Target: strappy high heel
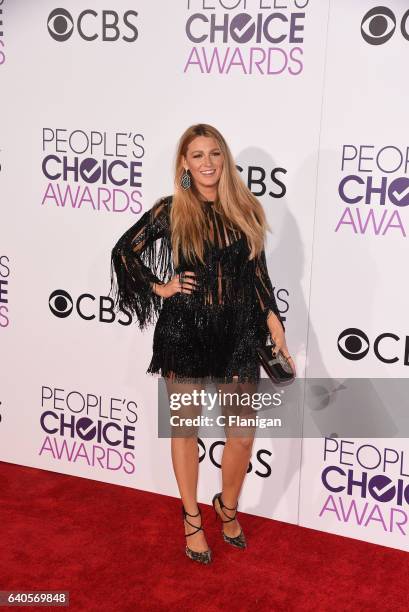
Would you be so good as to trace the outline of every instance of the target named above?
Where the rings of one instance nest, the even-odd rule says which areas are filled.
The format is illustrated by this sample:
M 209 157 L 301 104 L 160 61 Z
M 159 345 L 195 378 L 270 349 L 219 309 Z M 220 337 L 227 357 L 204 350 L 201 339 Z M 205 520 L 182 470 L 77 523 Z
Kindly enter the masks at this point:
M 222 492 L 215 494 L 212 500 L 212 504 L 215 510 L 216 520 L 218 516 L 224 524 L 235 520 L 237 512 L 238 502 L 235 508 L 230 508 L 225 505 L 222 500 L 221 493 Z M 224 531 L 222 526 L 222 531 L 223 539 L 228 543 L 238 548 L 245 549 L 247 545 L 245 537 L 242 528 L 238 536 L 233 537 L 227 536 Z M 215 504 L 217 498 L 219 502 L 220 508 L 223 514 L 228 518 L 224 520 L 217 511 Z M 234 516 L 230 517 L 224 510 L 224 508 L 231 511 L 234 511 Z
M 200 552 L 191 550 L 187 545 L 185 551 L 187 556 L 191 559 L 200 563 L 204 564 L 208 564 L 212 559 L 210 547 L 208 550 Z M 203 531 L 202 524 L 198 527 L 190 522 L 186 517 L 194 517 L 201 516 L 201 511 L 198 506 L 198 513 L 194 515 L 187 513 L 182 503 L 182 515 L 187 524 L 196 529 L 197 530 L 185 535 L 185 538 L 195 534 L 199 531 Z

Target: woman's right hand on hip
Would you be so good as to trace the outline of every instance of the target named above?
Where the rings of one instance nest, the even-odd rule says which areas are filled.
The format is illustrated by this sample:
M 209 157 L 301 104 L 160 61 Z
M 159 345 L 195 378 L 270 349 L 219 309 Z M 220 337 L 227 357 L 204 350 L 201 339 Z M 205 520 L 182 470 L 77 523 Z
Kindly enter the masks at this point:
M 192 271 L 185 271 L 175 275 L 168 283 L 161 285 L 155 284 L 154 291 L 163 298 L 168 298 L 177 293 L 190 294 L 197 289 L 198 283 L 195 277 L 195 273 Z

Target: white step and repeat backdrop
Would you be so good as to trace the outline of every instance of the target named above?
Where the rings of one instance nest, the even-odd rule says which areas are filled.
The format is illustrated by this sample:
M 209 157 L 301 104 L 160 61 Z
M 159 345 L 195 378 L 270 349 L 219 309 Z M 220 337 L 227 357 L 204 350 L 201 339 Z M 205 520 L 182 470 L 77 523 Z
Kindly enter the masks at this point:
M 172 169 L 177 140 L 188 125 L 200 122 L 213 124 L 226 136 L 246 183 L 263 204 L 272 228 L 265 250 L 278 304 L 286 322 L 288 346 L 295 357 L 300 378 L 408 378 L 408 294 L 404 277 L 409 219 L 408 145 L 406 124 L 409 87 L 404 71 L 409 51 L 409 13 L 405 2 L 389 0 L 384 6 L 368 0 L 165 0 L 68 2 L 0 0 L 1 163 L 0 320 L 1 372 L 0 407 L 0 460 L 161 493 L 179 496 L 170 461 L 170 440 L 157 437 L 157 378 L 145 374 L 151 354 L 153 328 L 141 332 L 125 313 L 113 314 L 109 291 L 110 252 L 117 239 L 158 197 L 172 193 Z M 409 466 L 404 464 L 409 445 L 406 439 L 257 439 L 239 506 L 242 511 L 409 550 L 406 490 Z M 199 501 L 208 503 L 219 486 L 222 440 L 200 440 L 201 469 Z M 345 486 L 347 479 L 365 483 Z

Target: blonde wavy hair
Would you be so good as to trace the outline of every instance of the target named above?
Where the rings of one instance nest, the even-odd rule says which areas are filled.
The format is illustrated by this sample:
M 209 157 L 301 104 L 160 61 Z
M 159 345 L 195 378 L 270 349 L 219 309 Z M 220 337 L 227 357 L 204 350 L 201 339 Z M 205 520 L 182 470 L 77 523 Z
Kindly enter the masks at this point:
M 225 225 L 240 229 L 246 237 L 250 252 L 250 260 L 262 251 L 267 230 L 270 230 L 263 207 L 241 179 L 230 150 L 222 134 L 213 126 L 206 124 L 197 124 L 189 127 L 182 135 L 179 141 L 176 153 L 175 160 L 174 193 L 170 216 L 173 254 L 175 266 L 178 265 L 179 248 L 185 259 L 191 262 L 197 257 L 203 264 L 204 244 L 204 239 L 206 231 L 205 216 L 198 192 L 192 179 L 191 188 L 184 190 L 181 186 L 181 179 L 184 169 L 182 156 L 186 157 L 189 144 L 198 136 L 214 137 L 223 155 L 223 166 L 218 186 L 218 197 L 214 205 L 216 210 L 221 214 Z

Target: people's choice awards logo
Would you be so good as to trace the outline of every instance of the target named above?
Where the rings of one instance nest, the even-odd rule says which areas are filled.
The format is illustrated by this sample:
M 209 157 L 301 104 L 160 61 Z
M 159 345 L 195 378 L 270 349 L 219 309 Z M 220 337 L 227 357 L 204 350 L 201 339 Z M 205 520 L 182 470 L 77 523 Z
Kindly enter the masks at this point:
M 399 535 L 407 536 L 409 532 L 409 467 L 407 453 L 399 448 L 377 446 L 373 444 L 361 444 L 354 440 L 324 438 L 323 465 L 321 472 L 321 480 L 326 498 L 318 515 L 319 519 L 328 518 L 333 524 L 335 520 L 342 523 Z
M 338 195 L 342 210 L 337 216 L 334 232 L 345 232 L 359 236 L 367 234 L 378 237 L 390 235 L 397 238 L 407 238 L 407 219 L 409 207 L 409 147 L 389 144 L 379 147 L 367 144 L 353 144 L 349 143 L 342 146 L 340 166 L 340 177 L 338 183 Z
M 3 40 L 4 32 L 3 12 L 3 8 L 0 8 L 0 66 L 4 64 L 6 60 L 5 49 L 4 51 L 5 45 Z M 4 4 L 4 0 L 0 0 L 0 6 Z
M 189 46 L 183 72 L 207 74 L 235 74 L 277 76 L 282 74 L 297 75 L 302 73 L 304 66 L 303 58 L 306 17 L 306 10 L 310 0 L 293 0 L 272 10 L 272 4 L 259 0 L 254 11 L 247 7 L 246 1 L 239 0 L 233 3 L 215 2 L 210 7 L 207 0 L 188 0 L 185 31 Z
M 38 454 L 62 462 L 77 463 L 97 469 L 104 469 L 114 471 L 122 471 L 128 474 L 133 474 L 136 468 L 135 445 L 135 435 L 138 418 L 136 401 L 121 397 L 111 397 L 91 392 L 64 389 L 59 387 L 41 386 L 41 405 L 40 426 L 45 435 Z
M 10 271 L 10 261 L 7 255 L 0 255 L 0 328 L 8 327 L 10 323 L 9 303 L 8 292 L 9 281 Z
M 365 14 L 361 22 L 361 34 L 363 38 L 368 44 L 377 46 L 385 43 L 391 39 L 395 32 L 397 24 L 396 16 L 390 8 L 383 6 L 379 6 L 371 9 Z M 400 20 L 400 31 L 404 39 L 409 40 L 409 26 L 408 22 L 409 14 L 409 10 L 407 10 Z
M 114 10 L 103 10 L 99 12 L 92 9 L 83 10 L 75 19 L 65 8 L 56 8 L 49 14 L 47 22 L 47 28 L 50 35 L 55 41 L 62 42 L 66 42 L 76 32 L 81 39 L 85 41 L 90 42 L 97 40 L 105 42 L 114 42 L 120 39 L 126 42 L 134 42 L 138 37 L 138 30 L 135 24 L 135 20 L 138 14 L 136 11 L 130 10 L 126 11 L 122 17 Z
M 42 172 L 47 182 L 40 205 L 78 211 L 86 209 L 104 213 L 119 213 L 128 212 L 138 215 L 142 209 L 141 199 L 142 194 L 143 160 L 145 153 L 143 134 L 132 131 L 124 131 L 111 133 L 103 131 L 75 129 L 70 131 L 63 128 L 48 127 L 42 129 Z

